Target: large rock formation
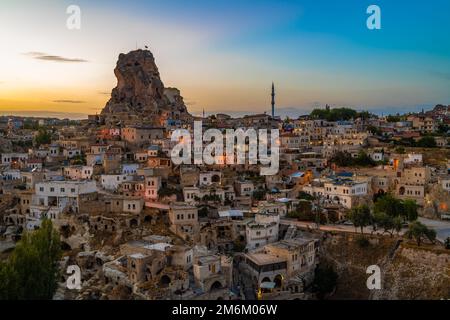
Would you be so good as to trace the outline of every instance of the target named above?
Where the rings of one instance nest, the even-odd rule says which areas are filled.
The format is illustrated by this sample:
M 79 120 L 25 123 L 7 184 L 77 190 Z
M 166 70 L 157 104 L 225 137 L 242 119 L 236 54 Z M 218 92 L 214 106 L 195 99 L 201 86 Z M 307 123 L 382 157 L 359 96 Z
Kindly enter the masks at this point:
M 101 113 L 107 123 L 137 124 L 141 123 L 146 124 L 161 125 L 165 125 L 167 120 L 189 120 L 191 116 L 188 112 L 179 91 L 174 88 L 165 88 L 162 81 L 152 53 L 147 50 L 143 50 L 139 49 L 125 54 L 120 54 L 114 73 L 117 79 L 117 85 L 112 91 L 110 99 Z

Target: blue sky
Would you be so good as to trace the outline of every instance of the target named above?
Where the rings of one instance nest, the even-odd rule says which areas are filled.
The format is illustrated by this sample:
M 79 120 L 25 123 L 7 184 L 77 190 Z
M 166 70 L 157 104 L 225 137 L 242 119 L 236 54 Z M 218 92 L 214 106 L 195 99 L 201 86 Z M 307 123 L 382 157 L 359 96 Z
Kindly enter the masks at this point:
M 17 65 L 10 63 L 0 77 L 0 109 L 47 109 L 72 112 L 74 104 L 58 104 L 53 101 L 78 101 L 77 109 L 87 113 L 102 109 L 115 82 L 112 71 L 119 53 L 149 45 L 156 58 L 164 83 L 180 89 L 192 112 L 222 112 L 269 111 L 270 105 L 269 93 L 271 81 L 276 83 L 278 108 L 306 110 L 326 103 L 336 106 L 351 106 L 359 109 L 380 110 L 398 110 L 426 108 L 438 103 L 450 104 L 450 0 L 419 1 L 393 0 L 301 1 L 224 1 L 218 0 L 170 1 L 82 1 L 2 1 L 0 17 L 1 28 L 0 35 L 10 40 L 1 54 L 9 61 L 16 59 Z M 26 60 L 23 53 L 35 51 L 87 60 L 78 66 Z M 65 8 L 70 4 L 78 4 L 82 11 L 82 29 L 78 32 L 65 30 Z M 381 30 L 367 30 L 366 25 L 366 9 L 371 3 L 381 7 Z M 35 68 L 35 75 L 30 75 L 30 68 Z M 39 98 L 25 100 L 23 96 Z

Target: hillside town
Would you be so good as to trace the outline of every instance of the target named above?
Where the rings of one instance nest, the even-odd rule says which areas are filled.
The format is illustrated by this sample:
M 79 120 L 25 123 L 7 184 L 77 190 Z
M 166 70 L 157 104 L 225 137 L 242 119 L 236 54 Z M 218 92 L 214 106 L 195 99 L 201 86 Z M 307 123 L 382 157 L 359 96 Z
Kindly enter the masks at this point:
M 301 300 L 337 297 L 344 287 L 346 265 L 332 254 L 349 248 L 366 256 L 386 245 L 386 253 L 378 260 L 383 262 L 382 271 L 404 268 L 396 259 L 414 256 L 408 263 L 419 263 L 434 279 L 424 279 L 420 272 L 410 274 L 407 280 L 392 279 L 384 283 L 393 286 L 423 280 L 421 293 L 400 286 L 394 296 L 382 290 L 374 293 L 365 288 L 363 298 L 449 298 L 450 244 L 450 105 L 436 105 L 420 112 L 384 115 L 325 105 L 295 119 L 277 117 L 275 84 L 273 84 L 267 112 L 236 117 L 221 113 L 196 116 L 189 113 L 179 89 L 164 87 L 152 52 L 139 49 L 119 56 L 115 72 L 118 82 L 102 112 L 81 120 L 4 116 L 0 118 L 0 259 L 7 259 L 25 234 L 41 228 L 43 221 L 49 220 L 58 232 L 61 243 L 60 277 L 54 299 L 233 300 Z M 279 171 L 273 175 L 260 175 L 260 165 L 248 163 L 174 164 L 170 152 L 178 142 L 170 138 L 174 130 L 181 129 L 193 133 L 194 121 L 201 121 L 203 129 L 279 129 Z M 67 267 L 77 265 L 81 271 L 81 287 L 75 290 L 67 287 Z M 330 279 L 331 287 L 323 284 L 323 279 Z M 367 275 L 358 285 L 365 287 Z M 363 276 L 369 264 L 361 266 Z

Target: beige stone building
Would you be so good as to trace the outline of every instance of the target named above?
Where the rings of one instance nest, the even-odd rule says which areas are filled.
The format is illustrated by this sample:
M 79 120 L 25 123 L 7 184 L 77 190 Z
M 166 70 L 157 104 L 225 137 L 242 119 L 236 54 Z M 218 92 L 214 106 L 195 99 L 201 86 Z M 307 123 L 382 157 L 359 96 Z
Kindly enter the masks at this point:
M 179 202 L 175 202 L 170 205 L 169 213 L 170 229 L 171 231 L 182 238 L 187 241 L 197 241 L 198 239 L 199 222 L 198 221 L 198 211 L 197 207 L 192 206 L 185 203 Z

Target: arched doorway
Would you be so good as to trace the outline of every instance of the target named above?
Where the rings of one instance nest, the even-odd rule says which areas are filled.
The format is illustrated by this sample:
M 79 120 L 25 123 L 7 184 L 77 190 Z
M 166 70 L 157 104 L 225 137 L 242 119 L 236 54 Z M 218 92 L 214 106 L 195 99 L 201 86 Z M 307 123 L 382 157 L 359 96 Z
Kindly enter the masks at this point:
M 271 282 L 271 280 L 267 277 L 266 277 L 262 279 L 261 283 L 267 282 Z
M 275 288 L 280 288 L 282 287 L 283 277 L 283 276 L 279 274 L 277 275 L 276 275 L 273 282 L 275 283 Z
M 222 284 L 218 281 L 216 281 L 211 285 L 210 290 L 210 292 L 221 289 L 222 288 Z
M 135 219 L 131 219 L 129 223 L 131 228 L 137 227 L 138 223 L 139 222 Z
M 162 288 L 166 288 L 170 285 L 171 281 L 170 277 L 167 275 L 163 275 L 160 280 L 160 285 Z

